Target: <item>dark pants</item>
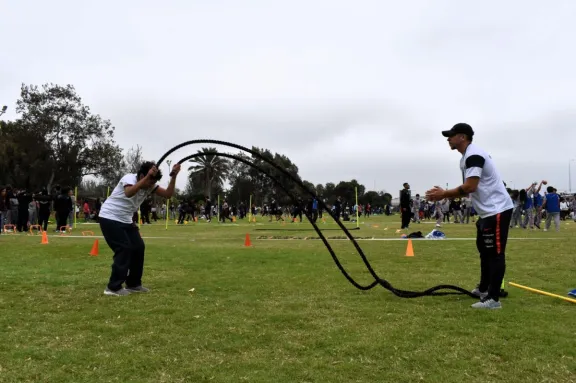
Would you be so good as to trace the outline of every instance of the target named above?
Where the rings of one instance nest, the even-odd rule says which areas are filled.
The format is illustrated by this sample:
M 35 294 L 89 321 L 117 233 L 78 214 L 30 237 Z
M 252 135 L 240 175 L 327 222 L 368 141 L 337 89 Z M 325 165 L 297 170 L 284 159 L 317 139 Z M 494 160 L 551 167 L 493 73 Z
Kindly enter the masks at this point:
M 481 292 L 488 292 L 488 297 L 498 301 L 500 295 L 500 291 L 506 268 L 505 259 L 505 251 L 508 237 L 509 227 L 511 221 L 513 208 L 501 213 L 485 218 L 481 218 L 476 222 L 477 230 L 477 248 L 480 253 L 481 273 L 480 283 L 478 287 Z
M 58 210 L 55 215 L 56 221 L 57 221 L 56 230 L 60 232 L 63 227 L 65 231 L 68 224 L 68 218 L 69 212 L 67 211 L 62 211 L 58 212 Z
M 103 218 L 100 218 L 99 222 L 101 230 L 108 245 L 114 252 L 111 276 L 107 287 L 114 292 L 122 288 L 122 284 L 126 282 L 126 287 L 136 287 L 141 285 L 141 280 L 143 273 L 145 245 L 140 235 L 138 227 L 134 224 L 127 224 Z
M 411 218 L 411 212 L 409 208 L 401 208 L 403 209 L 401 217 L 401 229 L 408 228 Z
M 21 232 L 26 231 L 28 227 L 28 223 L 29 213 L 27 209 L 25 210 L 19 210 L 18 212 L 17 227 L 17 231 Z
M 50 214 L 50 211 L 48 211 L 40 210 L 39 213 L 38 224 L 43 227 L 43 231 L 47 231 L 47 227 Z
M 316 209 L 312 209 L 311 220 L 311 221 L 315 223 L 317 221 L 318 217 L 318 210 Z

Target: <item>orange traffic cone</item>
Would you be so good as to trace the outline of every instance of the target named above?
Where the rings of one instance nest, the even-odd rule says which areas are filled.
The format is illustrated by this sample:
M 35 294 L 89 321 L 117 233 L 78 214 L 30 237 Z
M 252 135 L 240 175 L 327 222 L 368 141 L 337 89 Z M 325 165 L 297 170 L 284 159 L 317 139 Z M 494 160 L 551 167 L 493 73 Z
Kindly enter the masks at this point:
M 50 243 L 48 241 L 47 233 L 46 231 L 42 231 L 42 235 L 41 244 L 46 244 Z
M 245 239 L 245 245 L 243 246 L 247 247 L 251 247 L 252 246 L 250 238 L 249 233 L 247 233 Z
M 413 257 L 414 255 L 413 245 L 411 239 L 408 239 L 408 243 L 406 251 L 406 256 Z
M 90 252 L 90 255 L 93 256 L 98 256 L 99 252 L 99 244 L 98 239 L 96 239 Z

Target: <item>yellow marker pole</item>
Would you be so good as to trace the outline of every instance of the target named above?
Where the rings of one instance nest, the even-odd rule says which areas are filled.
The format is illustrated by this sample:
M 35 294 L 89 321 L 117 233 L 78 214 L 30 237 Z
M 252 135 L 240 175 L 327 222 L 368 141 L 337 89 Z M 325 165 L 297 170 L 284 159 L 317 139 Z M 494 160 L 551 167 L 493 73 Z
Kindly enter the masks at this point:
M 77 228 L 77 224 L 76 217 L 77 216 L 76 211 L 78 199 L 77 200 L 78 192 L 78 188 L 76 185 L 75 190 L 75 202 L 73 208 L 74 226 L 74 228 Z
M 107 190 L 107 199 L 109 197 L 110 193 L 110 188 L 108 185 Z
M 166 231 L 168 228 L 168 219 L 169 215 L 170 199 L 167 199 L 165 212 L 166 216 L 166 220 L 165 227 Z
M 572 303 L 576 303 L 576 299 L 569 298 L 539 290 L 525 286 L 517 284 L 512 282 L 507 282 L 510 284 L 509 285 L 527 290 L 533 292 L 552 297 L 558 298 Z
M 359 227 L 359 212 L 358 195 L 358 191 L 357 187 L 355 187 L 356 203 L 356 223 L 357 225 L 355 226 Z
M 252 219 L 252 195 L 250 195 L 250 200 L 248 210 L 249 208 L 249 214 L 248 212 L 249 219 L 249 223 L 251 223 Z

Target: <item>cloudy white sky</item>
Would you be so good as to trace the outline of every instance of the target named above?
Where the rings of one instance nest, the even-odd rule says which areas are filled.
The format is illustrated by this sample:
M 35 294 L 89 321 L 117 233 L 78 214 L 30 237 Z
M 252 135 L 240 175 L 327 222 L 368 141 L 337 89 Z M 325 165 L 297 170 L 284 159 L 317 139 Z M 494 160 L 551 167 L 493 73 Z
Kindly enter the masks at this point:
M 40 85 L 44 83 L 73 84 L 88 106 L 117 127 L 116 140 L 124 149 L 140 143 L 147 158 L 158 159 L 167 149 L 187 139 L 210 138 L 267 148 L 288 155 L 300 169 L 302 177 L 317 184 L 355 178 L 368 187 L 395 193 L 407 180 L 418 193 L 436 184 L 456 186 L 460 181 L 458 152 L 451 152 L 440 132 L 458 122 L 469 122 L 478 132 L 474 140 L 492 154 L 505 180 L 516 188 L 544 178 L 561 190 L 568 190 L 569 159 L 576 158 L 576 56 L 574 52 L 576 1 L 409 1 L 249 1 L 216 0 L 206 1 L 58 1 L 3 0 L 0 4 L 0 103 L 10 106 L 5 118 L 12 119 L 21 83 Z M 200 149 L 195 146 L 171 157 L 175 161 Z M 572 165 L 576 190 L 576 160 Z

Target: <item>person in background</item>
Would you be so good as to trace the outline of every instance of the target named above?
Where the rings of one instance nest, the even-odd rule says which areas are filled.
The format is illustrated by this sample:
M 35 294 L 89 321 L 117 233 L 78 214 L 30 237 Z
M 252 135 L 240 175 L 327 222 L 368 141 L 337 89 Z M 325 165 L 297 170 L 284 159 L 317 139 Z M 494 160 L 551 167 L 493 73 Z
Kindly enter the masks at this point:
M 401 220 L 401 229 L 408 229 L 411 218 L 412 213 L 410 204 L 411 198 L 410 186 L 406 181 L 403 185 L 403 189 L 400 192 L 400 198 Z
M 18 211 L 17 228 L 18 232 L 24 232 L 28 230 L 29 210 L 29 206 L 32 201 L 32 194 L 25 190 L 21 190 L 17 193 L 16 198 L 18 202 Z
M 40 195 L 36 195 L 35 197 L 38 202 L 39 206 L 38 211 L 38 223 L 42 228 L 43 231 L 47 231 L 47 227 L 49 218 L 51 213 L 51 203 L 53 199 L 49 194 L 46 188 L 43 188 L 40 193 Z
M 1 186 L 0 187 L 0 235 L 3 231 L 4 229 L 5 219 L 6 221 L 8 208 L 7 207 L 7 192 L 5 187 Z
M 84 200 L 83 207 L 84 221 L 87 222 L 89 221 L 90 215 L 90 206 L 87 200 Z
M 73 211 L 72 199 L 70 197 L 70 187 L 62 187 L 60 194 L 56 198 L 54 202 L 54 208 L 56 215 L 56 219 L 57 223 L 56 232 L 64 230 L 68 227 L 67 223 L 70 212 Z
M 550 228 L 552 219 L 554 219 L 555 228 L 558 233 L 560 230 L 560 196 L 556 193 L 556 189 L 551 186 L 547 186 L 547 192 L 543 204 L 543 208 L 546 212 L 546 216 L 545 227 L 544 231 L 548 231 Z

